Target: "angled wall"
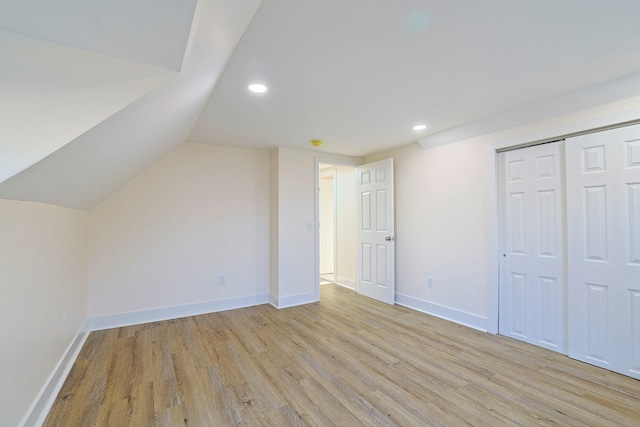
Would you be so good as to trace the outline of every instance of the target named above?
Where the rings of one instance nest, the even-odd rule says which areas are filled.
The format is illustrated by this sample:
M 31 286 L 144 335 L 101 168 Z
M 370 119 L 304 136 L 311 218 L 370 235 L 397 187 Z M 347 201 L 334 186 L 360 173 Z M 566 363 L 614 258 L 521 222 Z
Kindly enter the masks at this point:
M 0 331 L 3 341 L 0 357 L 0 426 L 17 426 L 40 394 L 70 345 L 86 321 L 87 315 L 87 245 L 88 214 L 84 212 L 37 203 L 13 201 L 0 199 L 0 310 L 1 316 Z

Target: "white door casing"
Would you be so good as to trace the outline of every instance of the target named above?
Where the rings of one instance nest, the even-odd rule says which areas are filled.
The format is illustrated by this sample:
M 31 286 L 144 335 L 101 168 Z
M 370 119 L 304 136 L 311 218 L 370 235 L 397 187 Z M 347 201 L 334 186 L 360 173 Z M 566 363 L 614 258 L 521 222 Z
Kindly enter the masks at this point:
M 517 339 L 562 353 L 566 353 L 565 338 L 565 254 L 563 233 L 564 223 L 563 164 L 562 141 L 499 153 L 499 170 L 501 242 L 499 313 L 499 333 Z
M 356 289 L 358 293 L 390 304 L 395 304 L 395 272 L 394 201 L 393 170 L 393 159 L 386 159 L 357 167 L 356 175 L 357 203 L 357 278 Z
M 568 267 L 569 275 L 569 353 L 570 357 L 640 379 L 640 125 L 636 125 L 567 139 L 567 198 L 569 249 Z

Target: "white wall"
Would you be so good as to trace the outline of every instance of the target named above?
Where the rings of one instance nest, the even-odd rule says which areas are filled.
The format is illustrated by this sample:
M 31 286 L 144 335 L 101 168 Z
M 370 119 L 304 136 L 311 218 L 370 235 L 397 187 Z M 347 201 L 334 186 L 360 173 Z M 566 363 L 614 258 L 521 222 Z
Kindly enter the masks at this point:
M 356 263 L 356 190 L 355 169 L 351 167 L 340 166 L 336 166 L 336 194 L 337 204 L 336 208 L 337 248 L 337 252 L 336 281 L 341 285 L 355 289 Z
M 186 143 L 180 146 L 98 206 L 90 215 L 89 262 L 89 316 L 93 317 L 215 301 L 230 300 L 269 295 L 269 152 Z M 225 276 L 226 285 L 219 285 L 220 275 Z
M 496 149 L 542 140 L 548 140 L 572 133 L 628 121 L 640 119 L 640 98 L 636 97 L 539 122 L 442 146 L 426 149 L 414 144 L 365 158 L 366 163 L 390 157 L 394 157 L 396 226 L 396 301 L 402 304 L 481 329 L 497 332 L 498 320 L 498 269 L 499 261 L 497 195 Z M 433 289 L 427 288 L 426 279 L 433 276 Z
M 14 426 L 18 424 L 36 398 L 68 347 L 85 322 L 87 314 L 87 213 L 39 203 L 12 201 L 0 199 L 0 301 L 2 348 L 0 352 L 0 426 Z M 67 325 L 63 328 L 63 315 L 67 312 Z
M 336 192 L 335 185 L 337 182 L 335 175 L 335 168 L 330 168 L 320 170 L 319 181 L 319 199 L 318 210 L 319 216 L 318 220 L 320 276 L 331 280 L 335 280 L 337 251 L 335 251 L 337 243 L 336 228 L 335 220 L 336 214 Z
M 279 269 L 279 198 L 279 150 L 275 149 L 270 151 L 270 233 L 270 270 L 269 291 L 270 297 L 277 298 L 278 293 Z M 278 301 L 270 301 L 276 305 Z
M 272 256 L 278 266 L 278 275 L 272 278 L 271 291 L 271 303 L 278 307 L 300 304 L 317 300 L 318 273 L 316 269 L 317 254 L 316 249 L 316 192 L 317 185 L 315 181 L 317 169 L 316 159 L 344 161 L 360 163 L 361 159 L 351 157 L 325 154 L 319 155 L 315 152 L 280 147 L 272 151 L 272 166 L 277 166 L 277 170 L 272 170 L 271 174 L 277 174 L 272 183 L 272 203 L 278 204 L 278 227 L 272 227 L 272 231 L 277 230 L 277 236 L 272 235 L 278 246 L 273 248 Z M 311 231 L 307 227 L 307 223 L 311 223 Z
M 486 263 L 487 255 L 486 232 L 486 207 L 487 181 L 485 144 L 470 141 L 425 150 L 414 144 L 366 159 L 366 163 L 388 157 L 394 157 L 396 221 L 396 293 L 484 318 L 487 318 L 487 304 Z M 433 277 L 433 289 L 428 288 L 425 281 L 428 276 Z
M 278 248 L 279 268 L 277 306 L 282 307 L 293 303 L 310 302 L 315 298 L 315 262 L 316 254 L 314 246 L 315 226 L 310 230 L 306 230 L 308 222 L 314 225 L 314 211 L 315 207 L 314 192 L 314 170 L 315 166 L 314 153 L 306 151 L 282 148 L 278 148 L 278 155 Z

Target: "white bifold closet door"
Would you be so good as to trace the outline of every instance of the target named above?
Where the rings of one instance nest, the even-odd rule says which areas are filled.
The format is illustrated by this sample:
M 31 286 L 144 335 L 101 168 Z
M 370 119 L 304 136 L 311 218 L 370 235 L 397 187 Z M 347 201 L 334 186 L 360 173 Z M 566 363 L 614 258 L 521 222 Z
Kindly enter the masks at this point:
M 566 143 L 567 171 L 569 342 L 570 357 L 640 379 L 640 126 L 636 125 L 568 139 Z
M 565 271 L 563 226 L 564 210 L 562 141 L 500 153 L 500 182 L 501 238 L 499 329 L 500 334 L 560 352 L 565 352 Z

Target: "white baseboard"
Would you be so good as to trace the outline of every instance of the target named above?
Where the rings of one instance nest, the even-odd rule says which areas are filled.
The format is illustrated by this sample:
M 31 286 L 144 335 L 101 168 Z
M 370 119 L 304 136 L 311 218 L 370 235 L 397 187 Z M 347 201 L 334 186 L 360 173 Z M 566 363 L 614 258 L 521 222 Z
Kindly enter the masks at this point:
M 18 426 L 22 427 L 41 426 L 46 418 L 76 359 L 89 335 L 84 326 L 76 335 L 67 348 L 40 391 L 36 398 Z
M 486 318 L 455 309 L 402 294 L 396 293 L 395 295 L 396 303 L 403 306 L 446 320 L 450 321 L 485 332 L 487 332 L 488 319 Z
M 270 294 L 269 297 L 269 304 L 275 307 L 276 308 L 278 308 L 278 297 L 272 294 Z
M 314 292 L 310 293 L 300 294 L 290 296 L 280 297 L 279 298 L 273 295 L 270 295 L 269 303 L 273 306 L 279 309 L 291 307 L 310 303 L 317 302 L 317 300 Z
M 21 427 L 41 426 L 49 412 L 66 378 L 91 331 L 153 322 L 239 308 L 269 303 L 269 294 L 264 294 L 168 307 L 89 318 L 83 327 L 68 347 L 19 425 Z
M 355 281 L 341 276 L 338 276 L 337 280 L 335 283 L 346 288 L 353 290 L 355 290 Z
M 234 309 L 247 307 L 269 303 L 270 299 L 268 293 L 248 296 L 218 300 L 167 307 L 124 313 L 88 318 L 87 327 L 90 331 L 142 324 L 203 314 Z

